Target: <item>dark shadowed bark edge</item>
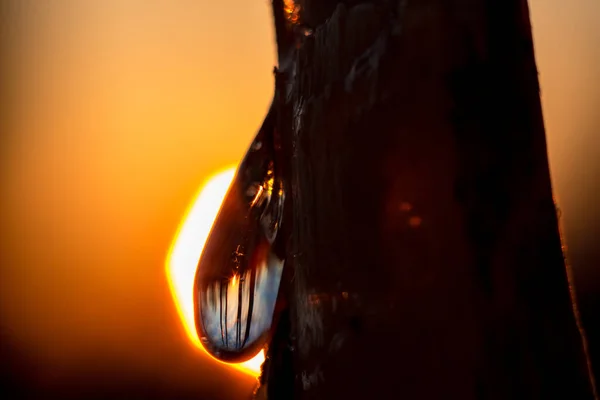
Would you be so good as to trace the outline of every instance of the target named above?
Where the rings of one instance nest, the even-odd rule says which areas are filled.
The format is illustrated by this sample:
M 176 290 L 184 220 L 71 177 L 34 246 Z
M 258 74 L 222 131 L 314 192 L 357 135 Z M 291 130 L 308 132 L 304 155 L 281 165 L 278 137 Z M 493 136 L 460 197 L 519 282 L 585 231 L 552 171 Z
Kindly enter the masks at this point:
M 331 18 L 303 39 L 294 54 L 297 72 L 289 98 L 282 88 L 292 75 L 283 71 L 278 75 L 280 132 L 290 181 L 293 233 L 287 270 L 290 307 L 288 335 L 276 336 L 270 352 L 281 363 L 266 374 L 271 398 L 325 399 L 332 398 L 588 399 L 596 397 L 568 270 L 565 265 L 551 187 L 528 9 L 525 0 L 408 1 L 337 7 Z

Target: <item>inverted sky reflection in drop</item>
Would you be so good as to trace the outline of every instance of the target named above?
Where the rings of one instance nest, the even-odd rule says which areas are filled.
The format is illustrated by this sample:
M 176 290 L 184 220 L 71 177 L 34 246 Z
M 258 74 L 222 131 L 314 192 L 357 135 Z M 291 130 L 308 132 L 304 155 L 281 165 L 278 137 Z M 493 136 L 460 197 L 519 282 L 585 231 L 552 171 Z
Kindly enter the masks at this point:
M 198 265 L 194 289 L 196 325 L 202 344 L 212 355 L 221 360 L 231 362 L 239 362 L 249 359 L 262 349 L 269 337 L 283 268 L 283 260 L 275 254 L 272 247 L 280 227 L 283 210 L 284 195 L 283 184 L 277 173 L 273 140 L 274 116 L 270 111 L 239 168 L 226 196 L 211 231 Z
M 217 356 L 222 352 L 233 353 L 242 353 L 260 340 L 262 335 L 270 329 L 280 281 L 283 268 L 283 262 L 273 255 L 263 261 L 256 269 L 256 279 L 254 284 L 251 279 L 252 271 L 247 271 L 241 277 L 235 276 L 227 282 L 216 282 L 207 285 L 201 299 L 203 331 L 202 342 L 205 346 L 210 345 L 214 348 Z M 252 284 L 254 288 L 254 303 L 250 305 L 250 297 Z M 247 357 L 254 356 L 250 353 Z

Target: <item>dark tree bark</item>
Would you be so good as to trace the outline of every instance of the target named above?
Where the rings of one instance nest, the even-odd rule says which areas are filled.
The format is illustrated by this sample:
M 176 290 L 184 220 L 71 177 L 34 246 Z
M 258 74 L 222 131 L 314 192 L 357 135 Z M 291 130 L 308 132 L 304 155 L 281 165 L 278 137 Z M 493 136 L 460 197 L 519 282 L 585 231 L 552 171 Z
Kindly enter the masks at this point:
M 277 73 L 279 130 L 284 158 L 281 162 L 288 176 L 292 231 L 283 292 L 289 303 L 270 349 L 263 379 L 270 399 L 398 398 L 407 399 L 593 399 L 594 389 L 562 250 L 549 172 L 528 8 L 525 0 L 400 0 L 347 4 L 304 2 L 299 22 L 285 23 L 277 17 L 282 1 L 274 1 L 281 67 Z M 306 24 L 295 46 L 290 31 Z

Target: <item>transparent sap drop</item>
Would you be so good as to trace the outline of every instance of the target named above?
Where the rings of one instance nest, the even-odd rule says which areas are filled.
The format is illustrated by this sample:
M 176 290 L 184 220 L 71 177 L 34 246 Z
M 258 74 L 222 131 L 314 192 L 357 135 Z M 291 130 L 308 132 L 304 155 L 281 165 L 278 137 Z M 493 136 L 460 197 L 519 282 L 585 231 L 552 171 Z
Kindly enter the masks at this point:
M 283 260 L 274 253 L 273 245 L 280 227 L 283 212 L 284 194 L 283 182 L 277 175 L 273 142 L 274 116 L 269 113 L 234 178 L 207 240 L 198 265 L 194 290 L 197 332 L 204 346 L 213 356 L 224 361 L 239 362 L 249 359 L 260 351 L 269 337 L 283 269 Z

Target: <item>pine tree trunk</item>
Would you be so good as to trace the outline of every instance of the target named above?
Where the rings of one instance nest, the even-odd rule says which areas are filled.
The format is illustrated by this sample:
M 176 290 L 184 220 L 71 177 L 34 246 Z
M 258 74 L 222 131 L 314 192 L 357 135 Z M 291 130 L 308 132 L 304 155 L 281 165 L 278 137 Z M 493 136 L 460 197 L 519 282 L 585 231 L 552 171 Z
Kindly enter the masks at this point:
M 279 96 L 280 130 L 291 192 L 293 231 L 287 267 L 290 308 L 289 347 L 274 342 L 269 356 L 282 364 L 265 372 L 271 398 L 320 399 L 594 399 L 584 338 L 574 309 L 553 200 L 528 9 L 526 0 L 400 0 L 347 6 L 339 4 L 329 19 L 306 34 L 293 52 L 297 75 L 282 74 L 280 81 L 292 82 L 290 96 Z

